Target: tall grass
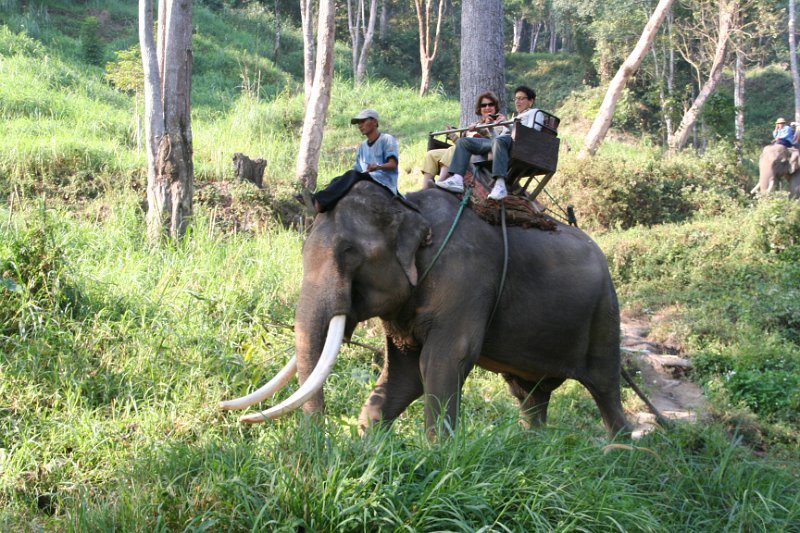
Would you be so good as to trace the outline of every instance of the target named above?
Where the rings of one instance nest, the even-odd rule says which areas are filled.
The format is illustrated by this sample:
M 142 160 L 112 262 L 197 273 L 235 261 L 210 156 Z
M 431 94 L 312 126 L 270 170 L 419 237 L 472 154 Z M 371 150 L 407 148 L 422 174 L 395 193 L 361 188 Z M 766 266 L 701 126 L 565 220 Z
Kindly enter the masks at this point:
M 524 432 L 517 424 L 516 406 L 498 376 L 477 369 L 465 385 L 459 429 L 451 441 L 430 443 L 423 436 L 421 403 L 413 403 L 391 430 L 357 437 L 358 406 L 374 385 L 381 359 L 363 347 L 347 345 L 326 387 L 327 416 L 319 426 L 297 414 L 266 426 L 246 427 L 216 409 L 218 400 L 251 391 L 284 365 L 294 348 L 291 324 L 301 277 L 301 236 L 269 218 L 251 232 L 225 218 L 238 208 L 245 218 L 262 208 L 263 194 L 247 185 L 229 184 L 233 152 L 267 158 L 266 182 L 272 192 L 290 189 L 303 111 L 295 51 L 283 54 L 277 65 L 268 60 L 271 40 L 259 37 L 272 22 L 265 8 L 196 10 L 198 48 L 193 108 L 197 204 L 190 232 L 181 244 L 151 249 L 145 241 L 141 189 L 144 156 L 135 149 L 134 100 L 104 83 L 102 69 L 81 64 L 77 27 L 87 7 L 110 9 L 116 35 L 106 36 L 110 50 L 135 44 L 135 5 L 120 2 L 25 4 L 0 1 L 0 175 L 0 298 L 0 530 L 93 530 L 591 531 L 796 531 L 800 518 L 796 391 L 797 359 L 797 206 L 783 199 L 748 205 L 741 176 L 720 153 L 701 159 L 689 156 L 661 164 L 659 151 L 610 143 L 593 163 L 584 165 L 565 152 L 553 190 L 560 199 L 576 197 L 587 226 L 607 233 L 601 237 L 623 300 L 634 311 L 670 306 L 682 311 L 659 335 L 682 334 L 716 408 L 706 424 L 651 435 L 627 447 L 610 448 L 590 394 L 572 382 L 554 396 L 548 429 Z M 355 89 L 345 76 L 335 81 L 320 168 L 320 185 L 350 166 L 361 136 L 348 119 L 364 106 L 381 112 L 381 128 L 400 139 L 401 191 L 415 190 L 427 134 L 458 117 L 457 103 L 435 94 L 421 99 L 415 89 L 373 80 Z M 355 332 L 361 344 L 381 346 L 380 324 L 371 320 Z M 641 408 L 628 389 L 623 391 L 626 409 Z M 298 31 L 286 27 L 285 39 L 298 46 Z M 339 72 L 346 72 L 347 55 L 338 50 Z M 221 194 L 235 195 L 232 206 L 222 206 Z M 757 413 L 766 422 L 753 425 L 746 413 Z M 520 55 L 519 69 L 533 67 Z
M 328 408 L 325 426 L 319 427 L 298 415 L 260 427 L 242 427 L 232 415 L 217 412 L 217 400 L 242 393 L 266 380 L 284 364 L 293 346 L 289 324 L 300 278 L 300 235 L 276 227 L 258 235 L 222 234 L 213 227 L 209 212 L 201 208 L 189 237 L 180 246 L 153 250 L 146 245 L 137 195 L 118 192 L 95 202 L 111 207 L 97 220 L 38 203 L 24 206 L 13 214 L 0 210 L 0 258 L 4 280 L 14 279 L 16 290 L 0 286 L 0 299 L 26 311 L 4 318 L 0 367 L 0 429 L 0 521 L 4 529 L 37 526 L 80 531 L 104 529 L 255 529 L 464 531 L 485 530 L 623 531 L 726 530 L 741 525 L 752 531 L 791 530 L 799 515 L 796 452 L 789 452 L 787 464 L 757 458 L 720 424 L 688 427 L 647 437 L 629 449 L 603 450 L 605 434 L 590 396 L 580 386 L 565 386 L 553 401 L 549 429 L 527 432 L 517 426 L 515 405 L 497 376 L 477 370 L 466 385 L 459 432 L 451 441 L 430 444 L 423 436 L 421 405 L 416 402 L 388 434 L 377 432 L 362 440 L 357 437 L 355 416 L 379 369 L 364 348 L 347 347 L 326 387 Z M 357 334 L 362 343 L 381 344 L 370 324 Z M 36 281 L 39 274 L 48 274 L 47 283 Z

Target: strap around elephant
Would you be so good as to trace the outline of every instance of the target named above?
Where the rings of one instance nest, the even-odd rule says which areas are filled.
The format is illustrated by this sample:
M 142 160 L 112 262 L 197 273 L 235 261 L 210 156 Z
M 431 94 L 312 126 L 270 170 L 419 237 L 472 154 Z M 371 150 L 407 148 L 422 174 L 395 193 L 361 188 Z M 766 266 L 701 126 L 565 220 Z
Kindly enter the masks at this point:
M 489 319 L 487 325 L 491 325 L 500 301 L 504 288 L 507 272 L 509 254 L 508 237 L 507 233 L 506 216 L 505 203 L 501 201 L 501 220 L 504 249 L 504 259 L 502 272 L 497 297 Z
M 469 201 L 471 195 L 472 189 L 471 187 L 467 187 L 464 194 L 457 213 L 448 233 L 434 257 L 432 261 L 420 277 L 417 284 L 419 286 L 431 270 L 449 241 L 465 208 Z

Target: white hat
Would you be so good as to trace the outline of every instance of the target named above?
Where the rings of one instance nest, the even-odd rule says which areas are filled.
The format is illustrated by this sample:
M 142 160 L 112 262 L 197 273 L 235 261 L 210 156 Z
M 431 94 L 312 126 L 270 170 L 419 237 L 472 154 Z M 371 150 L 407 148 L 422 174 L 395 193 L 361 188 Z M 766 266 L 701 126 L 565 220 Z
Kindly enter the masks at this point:
M 379 120 L 379 116 L 378 112 L 373 109 L 366 108 L 360 111 L 356 116 L 351 119 L 351 124 L 355 124 L 362 120 L 370 118 L 377 120 L 375 121 Z

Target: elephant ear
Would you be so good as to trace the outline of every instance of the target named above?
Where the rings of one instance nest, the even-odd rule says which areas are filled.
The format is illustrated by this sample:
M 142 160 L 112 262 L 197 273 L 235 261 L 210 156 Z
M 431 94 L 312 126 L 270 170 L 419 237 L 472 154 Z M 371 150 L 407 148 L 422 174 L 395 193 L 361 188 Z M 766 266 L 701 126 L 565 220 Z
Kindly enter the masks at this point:
M 392 225 L 395 232 L 394 240 L 395 246 L 395 255 L 412 287 L 416 286 L 418 281 L 418 273 L 415 261 L 416 253 L 420 246 L 428 244 L 430 240 L 430 228 L 425 218 L 410 209 L 405 209 L 400 212 Z

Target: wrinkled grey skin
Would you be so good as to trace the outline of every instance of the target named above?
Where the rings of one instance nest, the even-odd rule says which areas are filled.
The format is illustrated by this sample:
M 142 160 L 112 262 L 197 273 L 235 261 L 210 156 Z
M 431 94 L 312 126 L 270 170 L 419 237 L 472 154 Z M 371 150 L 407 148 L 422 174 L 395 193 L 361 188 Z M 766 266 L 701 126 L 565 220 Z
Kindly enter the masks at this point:
M 781 188 L 781 184 L 785 179 L 788 184 L 789 196 L 795 198 L 800 198 L 800 156 L 798 152 L 777 144 L 766 145 L 759 159 L 759 185 L 751 191 L 765 193 Z M 771 182 L 775 182 L 773 187 L 769 187 Z
M 631 431 L 620 402 L 620 331 L 618 303 L 605 258 L 598 246 L 580 230 L 560 224 L 555 232 L 509 227 L 509 268 L 503 294 L 492 324 L 488 322 L 499 289 L 503 259 L 502 229 L 480 220 L 471 209 L 466 209 L 449 243 L 428 276 L 413 289 L 446 236 L 459 206 L 457 196 L 436 188 L 408 195 L 423 214 L 415 212 L 377 185 L 367 181 L 357 183 L 332 211 L 317 216 L 303 249 L 304 275 L 296 316 L 296 346 L 300 381 L 305 381 L 318 360 L 331 316 L 346 314 L 348 337 L 359 322 L 378 315 L 382 320 L 386 335 L 386 355 L 383 369 L 358 418 L 362 429 L 377 423 L 390 424 L 415 399 L 424 396 L 426 428 L 430 436 L 455 427 L 462 384 L 475 365 L 503 374 L 529 423 L 544 424 L 550 393 L 568 377 L 580 381 L 593 395 L 610 435 Z M 322 391 L 304 405 L 305 413 L 321 412 L 323 405 Z

